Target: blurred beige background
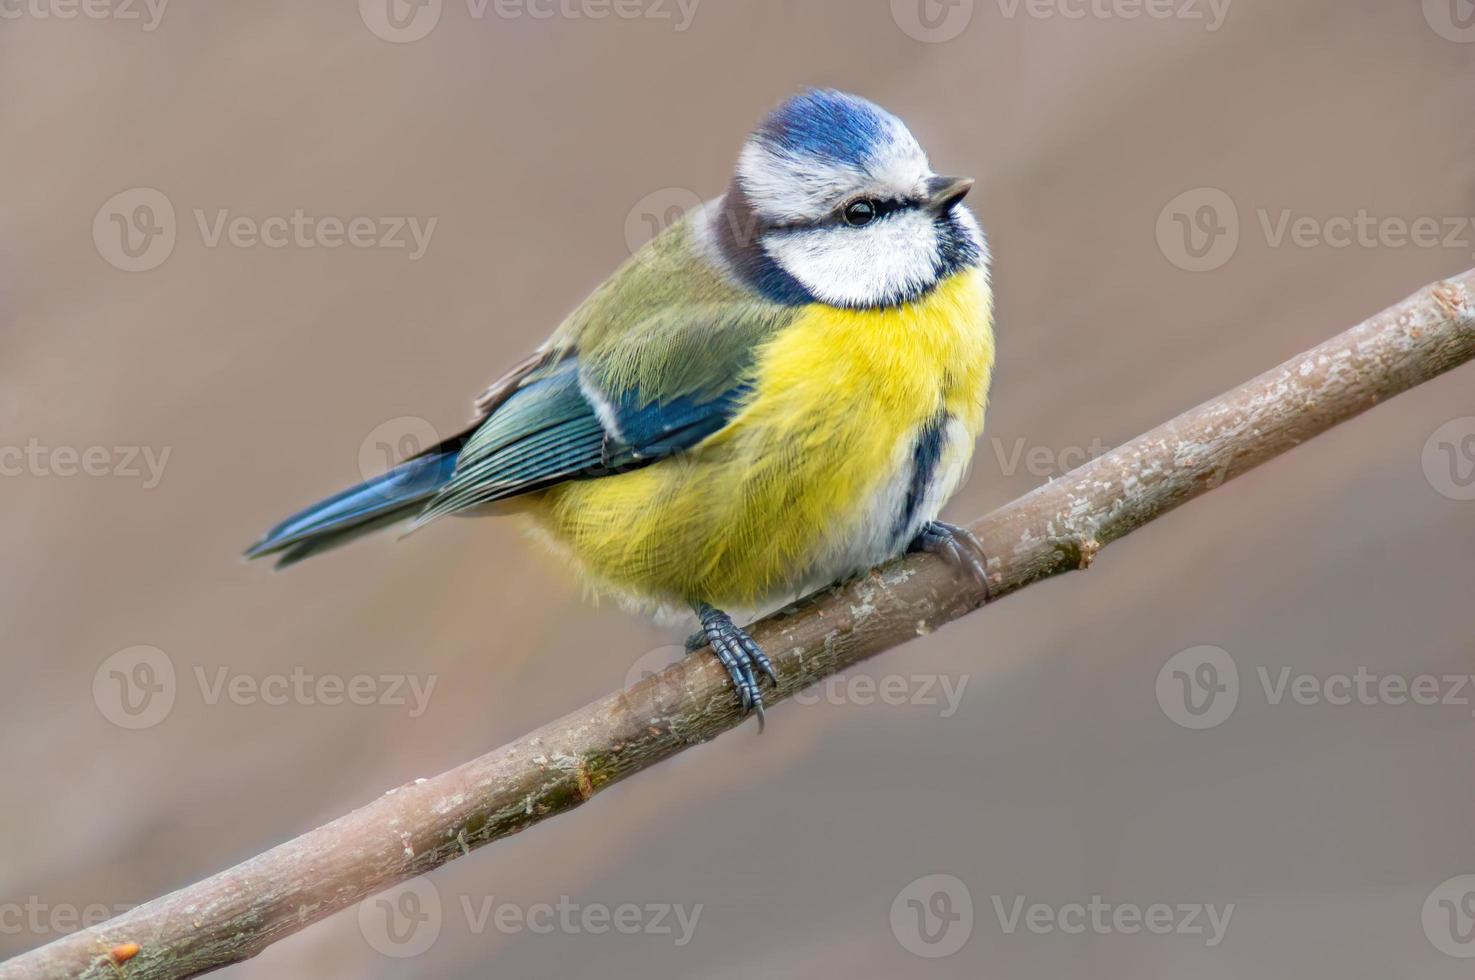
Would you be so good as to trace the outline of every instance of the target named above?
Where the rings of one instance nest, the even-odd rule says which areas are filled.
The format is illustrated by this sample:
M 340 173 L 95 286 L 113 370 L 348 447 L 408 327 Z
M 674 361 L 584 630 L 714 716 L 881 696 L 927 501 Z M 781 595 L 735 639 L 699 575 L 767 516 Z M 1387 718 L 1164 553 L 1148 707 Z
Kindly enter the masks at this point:
M 69 8 L 64 0 L 0 4 L 0 129 L 7 179 L 0 195 L 0 590 L 5 676 L 0 699 L 0 955 L 48 942 L 94 906 L 128 907 L 232 864 L 416 777 L 442 771 L 619 685 L 673 635 L 594 604 L 510 522 L 444 522 L 402 543 L 385 536 L 275 575 L 236 556 L 268 524 L 466 417 L 473 393 L 535 344 L 675 206 L 720 191 L 743 135 L 768 107 L 805 84 L 838 85 L 877 100 L 908 120 L 940 169 L 980 176 L 972 200 L 996 253 L 1000 366 L 987 435 L 951 517 L 971 517 L 1253 375 L 1443 276 L 1475 265 L 1475 13 L 1467 0 L 1153 0 L 1154 18 L 1132 0 L 896 0 L 633 2 L 396 5 L 207 0 Z M 423 953 L 374 933 L 376 910 L 340 913 L 225 974 L 243 977 L 1196 977 L 1467 977 L 1471 921 L 1459 875 L 1475 873 L 1475 719 L 1466 705 L 1275 703 L 1259 677 L 1475 673 L 1471 618 L 1473 367 L 1380 408 L 1110 548 L 1091 573 L 1047 584 L 864 666 L 904 703 L 882 703 L 860 679 L 774 711 L 762 739 L 751 725 L 612 790 L 588 807 L 446 867 L 430 878 L 442 911 Z M 1204 731 L 1176 724 L 1171 670 L 1160 698 L 1158 673 L 1176 653 L 1204 645 L 1225 650 L 1241 681 L 1232 715 Z M 1061 931 L 1096 896 L 1109 907 L 1234 905 L 1223 934 L 1116 928 Z M 1345 247 L 1275 234 L 1285 216 L 1331 233 L 1363 212 L 1374 219 L 1465 221 L 1458 243 L 1411 243 L 1388 231 Z M 641 906 L 638 934 L 510 925 L 561 896 L 581 910 Z M 357 218 L 362 246 L 310 247 L 280 234 L 299 208 L 312 235 Z M 295 674 L 332 684 L 370 675 L 370 705 L 278 688 Z M 700 915 L 684 944 L 644 910 L 662 902 Z M 430 233 L 424 251 L 375 245 L 400 217 Z M 1010 916 L 1040 903 L 1049 932 Z

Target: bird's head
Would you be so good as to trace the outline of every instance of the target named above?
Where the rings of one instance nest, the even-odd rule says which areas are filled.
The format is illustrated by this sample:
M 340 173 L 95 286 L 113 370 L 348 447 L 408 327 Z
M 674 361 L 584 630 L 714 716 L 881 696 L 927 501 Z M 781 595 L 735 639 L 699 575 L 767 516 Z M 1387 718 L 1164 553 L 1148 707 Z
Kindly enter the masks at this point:
M 935 174 L 917 141 L 898 118 L 863 98 L 831 90 L 812 90 L 789 100 L 769 115 L 745 142 L 728 190 L 711 213 L 712 231 L 724 257 L 747 282 L 774 298 L 789 302 L 817 301 L 836 306 L 865 308 L 895 305 L 916 299 L 953 272 L 986 261 L 986 246 L 976 221 L 961 203 L 974 181 Z

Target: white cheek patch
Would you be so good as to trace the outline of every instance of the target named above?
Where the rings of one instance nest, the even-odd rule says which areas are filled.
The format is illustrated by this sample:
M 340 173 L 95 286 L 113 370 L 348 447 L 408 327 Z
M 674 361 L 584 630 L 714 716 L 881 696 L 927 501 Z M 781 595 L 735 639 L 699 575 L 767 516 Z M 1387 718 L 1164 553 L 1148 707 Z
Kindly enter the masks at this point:
M 764 237 L 763 247 L 774 260 L 820 301 L 833 305 L 851 306 L 886 305 L 900 296 L 914 295 L 934 284 L 939 258 L 938 232 L 932 215 L 916 210 L 900 211 L 860 228 L 836 225 L 784 232 Z

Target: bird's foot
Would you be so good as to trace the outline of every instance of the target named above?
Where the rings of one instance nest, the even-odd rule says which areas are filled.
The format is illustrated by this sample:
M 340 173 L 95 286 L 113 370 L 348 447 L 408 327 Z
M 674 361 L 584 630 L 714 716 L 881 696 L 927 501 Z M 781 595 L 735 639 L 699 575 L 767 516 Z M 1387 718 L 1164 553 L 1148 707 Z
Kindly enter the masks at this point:
M 769 658 L 745 630 L 737 626 L 728 614 L 706 604 L 700 604 L 696 608 L 703 629 L 687 641 L 688 650 L 696 649 L 708 642 L 727 672 L 738 694 L 743 711 L 756 713 L 761 733 L 765 723 L 764 702 L 757 675 L 760 671 L 777 685 L 777 678 Z
M 991 591 L 987 570 L 987 559 L 977 538 L 966 528 L 939 521 L 933 521 L 926 525 L 908 547 L 908 552 L 928 552 L 936 555 L 953 565 L 970 571 L 983 588 L 986 601 L 990 597 Z

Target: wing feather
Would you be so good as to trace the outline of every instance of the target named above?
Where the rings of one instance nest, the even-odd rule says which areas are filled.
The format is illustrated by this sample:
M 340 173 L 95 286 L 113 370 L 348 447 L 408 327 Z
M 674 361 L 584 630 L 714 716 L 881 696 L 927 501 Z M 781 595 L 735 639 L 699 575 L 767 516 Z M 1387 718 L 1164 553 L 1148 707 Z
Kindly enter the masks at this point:
M 441 516 L 534 491 L 568 480 L 599 478 L 685 452 L 724 427 L 739 410 L 751 387 L 751 371 L 762 343 L 794 318 L 797 309 L 776 304 L 727 281 L 692 247 L 689 228 L 681 223 L 651 242 L 579 308 L 541 350 L 495 382 L 477 402 L 478 426 L 464 435 L 453 475 L 414 523 L 415 528 Z

